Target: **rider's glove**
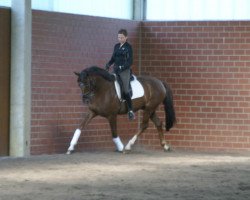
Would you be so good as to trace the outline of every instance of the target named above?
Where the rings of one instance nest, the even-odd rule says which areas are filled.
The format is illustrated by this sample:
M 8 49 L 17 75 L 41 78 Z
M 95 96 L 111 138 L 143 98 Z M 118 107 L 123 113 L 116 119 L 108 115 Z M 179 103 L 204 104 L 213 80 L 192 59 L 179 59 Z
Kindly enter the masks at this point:
M 110 66 L 108 62 L 105 66 L 105 68 L 108 72 L 110 67 Z

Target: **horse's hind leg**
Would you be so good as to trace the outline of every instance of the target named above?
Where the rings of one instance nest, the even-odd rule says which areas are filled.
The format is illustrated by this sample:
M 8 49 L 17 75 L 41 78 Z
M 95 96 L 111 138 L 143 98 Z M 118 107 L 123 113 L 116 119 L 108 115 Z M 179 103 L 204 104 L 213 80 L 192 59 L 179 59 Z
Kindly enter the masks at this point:
M 159 136 L 161 146 L 163 147 L 165 151 L 169 151 L 170 149 L 170 147 L 166 142 L 164 138 L 163 130 L 162 127 L 162 123 L 158 116 L 157 116 L 155 112 L 150 116 L 150 118 L 155 125 L 157 129 Z
M 125 147 L 125 150 L 128 151 L 130 151 L 135 142 L 140 135 L 147 129 L 150 116 L 150 113 L 146 111 L 143 112 L 143 117 L 139 132 L 132 137 L 132 140 L 131 138 Z

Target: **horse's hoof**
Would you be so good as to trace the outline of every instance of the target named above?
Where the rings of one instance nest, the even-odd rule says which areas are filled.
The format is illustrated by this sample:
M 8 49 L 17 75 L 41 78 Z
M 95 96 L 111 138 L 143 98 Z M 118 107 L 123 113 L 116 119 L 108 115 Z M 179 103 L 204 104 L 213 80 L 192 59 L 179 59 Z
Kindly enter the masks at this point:
M 131 146 L 130 145 L 126 145 L 124 149 L 124 151 L 131 151 Z
M 126 149 L 124 149 L 123 152 L 123 154 L 127 154 L 131 153 L 131 148 L 130 150 Z
M 165 144 L 164 147 L 164 151 L 166 152 L 170 152 L 171 151 L 171 147 L 169 145 Z
M 115 152 L 119 153 L 123 153 L 123 150 L 120 150 L 116 149 Z
M 66 153 L 66 155 L 71 155 L 73 152 L 74 151 L 68 150 Z

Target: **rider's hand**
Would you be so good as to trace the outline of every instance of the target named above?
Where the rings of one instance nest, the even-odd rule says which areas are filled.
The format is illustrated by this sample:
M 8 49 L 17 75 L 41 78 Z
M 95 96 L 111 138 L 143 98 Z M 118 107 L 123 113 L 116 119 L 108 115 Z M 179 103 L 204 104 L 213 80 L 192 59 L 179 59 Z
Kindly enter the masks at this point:
M 105 66 L 105 68 L 108 72 L 110 67 L 110 66 L 108 62 Z

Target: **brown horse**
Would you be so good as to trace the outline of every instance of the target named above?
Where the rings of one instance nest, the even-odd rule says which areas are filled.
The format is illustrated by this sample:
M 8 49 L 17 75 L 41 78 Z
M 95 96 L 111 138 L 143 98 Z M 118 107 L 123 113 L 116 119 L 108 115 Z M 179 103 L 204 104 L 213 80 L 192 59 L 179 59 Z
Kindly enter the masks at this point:
M 116 92 L 114 84 L 115 76 L 104 69 L 94 66 L 84 69 L 81 73 L 75 73 L 78 77 L 77 81 L 80 88 L 81 88 L 83 101 L 87 104 L 89 110 L 85 118 L 75 132 L 67 152 L 68 155 L 73 151 L 81 132 L 84 128 L 92 119 L 98 115 L 107 118 L 111 127 L 112 137 L 118 151 L 131 150 L 131 147 L 135 142 L 137 138 L 148 126 L 149 119 L 151 119 L 156 126 L 159 136 L 161 145 L 166 151 L 170 149 L 164 138 L 162 127 L 162 123 L 155 112 L 158 106 L 162 103 L 164 104 L 166 119 L 165 127 L 168 132 L 176 122 L 175 113 L 173 102 L 172 92 L 169 86 L 156 78 L 145 76 L 138 76 L 137 78 L 144 88 L 144 96 L 132 100 L 134 111 L 143 110 L 143 116 L 140 129 L 128 143 L 125 147 L 125 149 L 117 133 L 117 115 L 126 114 L 127 110 L 126 104 L 119 99 Z

